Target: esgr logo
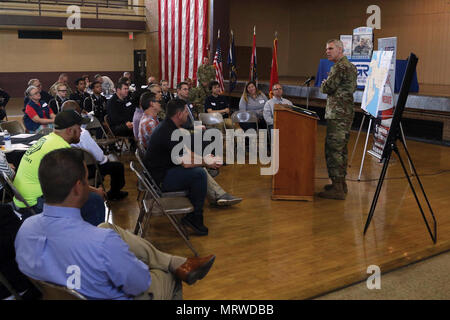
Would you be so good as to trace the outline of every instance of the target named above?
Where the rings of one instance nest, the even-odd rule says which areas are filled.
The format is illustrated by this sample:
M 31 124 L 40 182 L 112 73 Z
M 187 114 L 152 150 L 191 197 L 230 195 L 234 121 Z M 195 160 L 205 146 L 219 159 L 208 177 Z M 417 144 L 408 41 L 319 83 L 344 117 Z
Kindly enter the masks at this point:
M 355 64 L 356 67 L 358 72 L 358 76 L 363 76 L 368 77 L 369 65 L 367 64 Z

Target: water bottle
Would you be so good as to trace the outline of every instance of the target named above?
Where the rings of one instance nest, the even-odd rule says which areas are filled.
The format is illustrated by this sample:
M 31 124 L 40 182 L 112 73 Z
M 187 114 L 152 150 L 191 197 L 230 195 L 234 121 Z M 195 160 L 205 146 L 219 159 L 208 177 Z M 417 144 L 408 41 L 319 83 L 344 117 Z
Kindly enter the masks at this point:
M 11 149 L 11 137 L 8 131 L 6 130 L 4 130 L 4 139 L 5 149 L 7 150 Z

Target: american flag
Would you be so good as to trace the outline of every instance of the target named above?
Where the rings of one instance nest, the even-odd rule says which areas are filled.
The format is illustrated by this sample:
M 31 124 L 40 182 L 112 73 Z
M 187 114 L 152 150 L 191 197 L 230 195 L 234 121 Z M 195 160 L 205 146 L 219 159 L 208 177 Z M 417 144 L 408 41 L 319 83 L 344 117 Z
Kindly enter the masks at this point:
M 160 57 L 160 78 L 168 81 L 171 88 L 176 87 L 176 84 L 187 78 L 193 79 L 195 84 L 197 76 L 197 69 L 202 63 L 203 57 L 207 56 L 207 52 L 208 0 L 159 0 L 159 35 Z
M 222 60 L 222 56 L 220 46 L 220 34 L 219 34 L 216 51 L 214 58 L 213 64 L 216 72 L 216 81 L 219 82 L 220 88 L 221 88 L 221 92 L 224 92 L 224 82 L 223 73 Z

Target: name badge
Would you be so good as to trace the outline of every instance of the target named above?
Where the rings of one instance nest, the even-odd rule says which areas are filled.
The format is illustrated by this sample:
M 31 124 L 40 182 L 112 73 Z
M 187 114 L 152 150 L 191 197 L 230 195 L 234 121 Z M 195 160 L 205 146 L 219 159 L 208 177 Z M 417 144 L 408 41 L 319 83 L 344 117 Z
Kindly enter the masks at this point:
M 260 105 L 261 104 L 265 103 L 265 101 L 263 100 L 259 100 Z
M 133 103 L 130 102 L 126 103 L 127 108 L 128 107 L 132 105 L 131 104 Z
M 45 102 L 42 106 L 43 109 L 45 107 L 49 104 L 46 103 Z
M 216 103 L 211 102 L 212 107 L 213 106 L 216 106 Z

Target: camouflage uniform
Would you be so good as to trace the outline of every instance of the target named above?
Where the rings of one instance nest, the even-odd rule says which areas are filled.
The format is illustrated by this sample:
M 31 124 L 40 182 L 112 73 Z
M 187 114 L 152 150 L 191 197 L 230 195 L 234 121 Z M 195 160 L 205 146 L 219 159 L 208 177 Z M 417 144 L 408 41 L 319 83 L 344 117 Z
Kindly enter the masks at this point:
M 190 90 L 188 100 L 193 104 L 194 114 L 194 115 L 197 119 L 200 112 L 201 113 L 205 112 L 204 107 L 205 101 L 207 96 L 211 95 L 211 92 L 208 87 L 204 87 L 201 83 L 200 85 Z
M 334 64 L 330 71 L 328 78 L 321 84 L 321 92 L 328 95 L 327 100 L 325 116 L 327 120 L 327 129 L 325 147 L 325 155 L 329 177 L 333 180 L 340 179 L 345 183 L 348 156 L 347 155 L 347 146 L 350 134 L 350 130 L 354 115 L 354 106 L 353 93 L 355 92 L 357 83 L 357 68 L 344 56 Z
M 202 64 L 202 65 L 198 67 L 197 74 L 197 78 L 201 84 L 201 82 L 205 82 L 209 84 L 210 82 L 215 80 L 216 73 L 213 65 L 206 64 Z

